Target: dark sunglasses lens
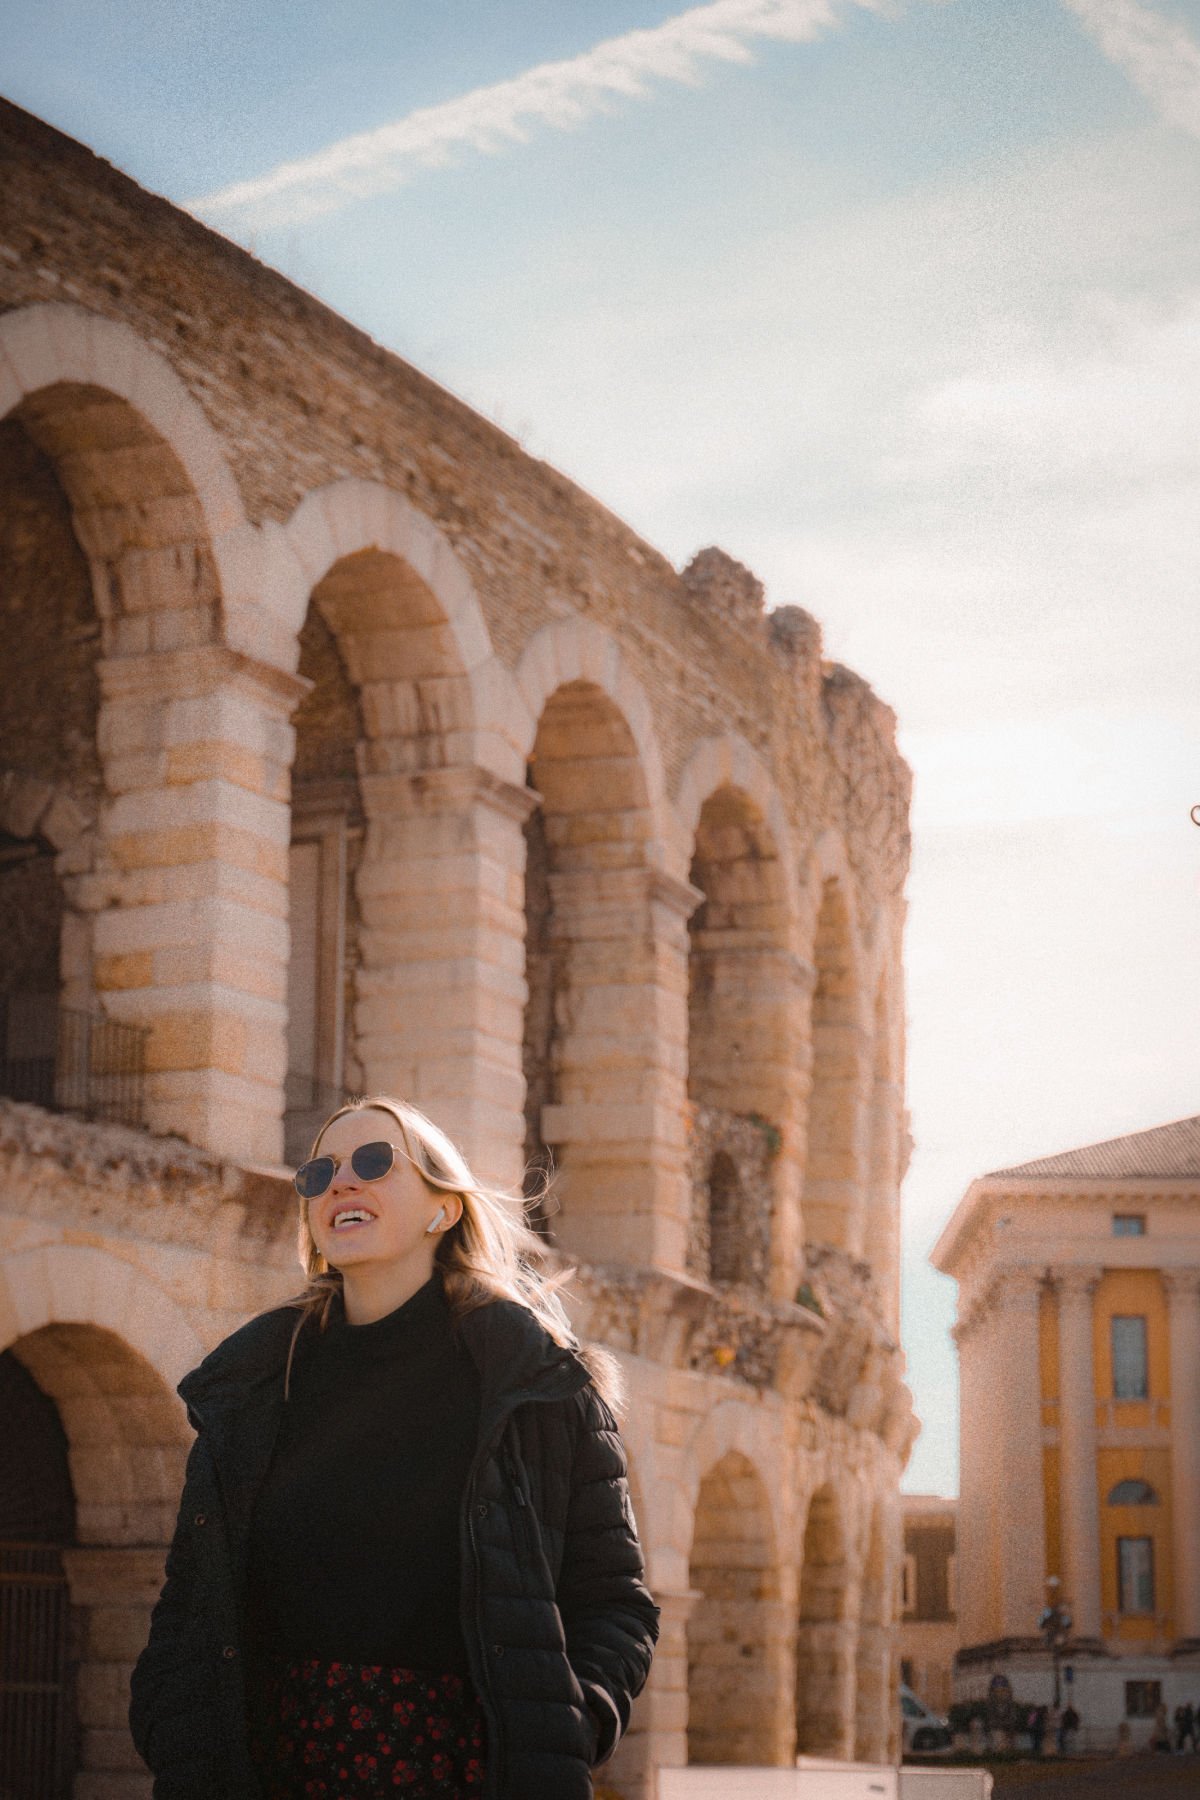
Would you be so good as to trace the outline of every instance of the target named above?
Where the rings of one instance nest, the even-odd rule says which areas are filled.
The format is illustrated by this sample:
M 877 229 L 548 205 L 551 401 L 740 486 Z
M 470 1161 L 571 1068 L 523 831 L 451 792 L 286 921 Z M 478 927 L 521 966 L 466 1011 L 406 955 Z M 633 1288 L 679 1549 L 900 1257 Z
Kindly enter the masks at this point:
M 325 1156 L 313 1159 L 305 1163 L 298 1168 L 293 1179 L 297 1191 L 300 1196 L 310 1200 L 322 1194 L 330 1186 L 336 1171 L 336 1165 L 332 1157 Z
M 355 1174 L 363 1181 L 374 1181 L 383 1178 L 393 1167 L 394 1154 L 392 1146 L 385 1142 L 372 1142 L 355 1149 L 351 1156 L 351 1165 Z

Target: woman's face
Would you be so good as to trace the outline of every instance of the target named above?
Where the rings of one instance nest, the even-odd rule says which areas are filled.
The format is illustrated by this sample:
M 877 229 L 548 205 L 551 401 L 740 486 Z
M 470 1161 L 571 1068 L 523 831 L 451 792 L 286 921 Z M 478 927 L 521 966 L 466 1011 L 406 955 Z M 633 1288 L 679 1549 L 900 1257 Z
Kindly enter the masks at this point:
M 399 1125 L 393 1115 L 372 1109 L 346 1114 L 328 1127 L 317 1148 L 317 1154 L 332 1156 L 338 1164 L 330 1189 L 309 1203 L 309 1229 L 327 1264 L 339 1270 L 404 1260 L 427 1249 L 431 1255 L 438 1239 L 427 1231 L 442 1206 L 447 1210 L 442 1224 L 452 1217 L 453 1196 L 444 1196 L 427 1184 L 401 1149 L 397 1149 L 391 1171 L 380 1180 L 365 1182 L 356 1175 L 348 1158 L 359 1145 L 381 1141 L 402 1147 L 403 1141 Z M 338 1216 L 352 1212 L 369 1214 L 363 1221 L 337 1224 Z

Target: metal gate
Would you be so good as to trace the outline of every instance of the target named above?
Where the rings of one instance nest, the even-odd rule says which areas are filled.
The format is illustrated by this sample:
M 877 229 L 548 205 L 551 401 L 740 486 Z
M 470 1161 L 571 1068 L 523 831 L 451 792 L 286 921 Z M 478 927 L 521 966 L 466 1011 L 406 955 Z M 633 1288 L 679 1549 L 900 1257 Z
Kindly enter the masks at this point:
M 69 1590 L 58 1547 L 43 1543 L 0 1542 L 0 1800 L 68 1800 L 72 1775 L 74 1723 L 68 1663 Z

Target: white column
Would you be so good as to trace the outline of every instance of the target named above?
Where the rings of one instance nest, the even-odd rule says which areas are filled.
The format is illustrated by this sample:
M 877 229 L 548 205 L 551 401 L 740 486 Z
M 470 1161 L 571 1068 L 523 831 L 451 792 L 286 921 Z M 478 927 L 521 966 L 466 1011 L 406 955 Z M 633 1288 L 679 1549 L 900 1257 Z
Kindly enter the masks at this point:
M 1024 1265 L 1000 1271 L 996 1295 L 998 1352 L 995 1366 L 989 1371 L 991 1392 L 986 1403 L 988 1416 L 976 1421 L 977 1430 L 1000 1429 L 1002 1494 L 996 1496 L 1000 1540 L 1001 1610 L 1002 1636 L 1033 1636 L 1044 1603 L 1045 1565 L 1044 1495 L 1039 1346 L 1039 1310 L 1044 1271 Z
M 1059 1323 L 1059 1418 L 1061 1466 L 1060 1486 L 1064 1563 L 1061 1573 L 1065 1601 L 1072 1612 L 1076 1637 L 1099 1637 L 1101 1628 L 1098 1483 L 1096 1457 L 1096 1402 L 1093 1350 L 1093 1297 L 1103 1270 L 1089 1267 L 1068 1267 L 1055 1270 Z
M 1175 1585 L 1175 1631 L 1177 1640 L 1200 1640 L 1200 1270 L 1163 1270 L 1162 1277 L 1168 1301 L 1170 1354 L 1172 1512 Z
M 984 1412 L 991 1387 L 986 1366 L 985 1312 L 976 1298 L 968 1299 L 960 1293 L 959 1318 L 952 1331 L 959 1352 L 960 1492 L 957 1531 L 959 1580 L 957 1613 L 960 1643 L 965 1646 L 983 1642 L 998 1633 L 989 1623 L 987 1569 L 990 1506 L 985 1457 L 989 1434 Z

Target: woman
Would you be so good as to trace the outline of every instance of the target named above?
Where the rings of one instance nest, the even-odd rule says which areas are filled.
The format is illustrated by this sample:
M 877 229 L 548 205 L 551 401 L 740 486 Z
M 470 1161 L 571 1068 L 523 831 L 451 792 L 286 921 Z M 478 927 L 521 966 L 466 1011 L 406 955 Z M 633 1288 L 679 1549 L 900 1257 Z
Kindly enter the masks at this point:
M 189 1460 L 180 1514 L 147 1644 L 133 1673 L 130 1723 L 137 1748 L 155 1775 L 154 1800 L 349 1800 L 349 1795 L 478 1796 L 480 1800 L 587 1800 L 593 1768 L 609 1757 L 650 1668 L 658 1615 L 646 1588 L 615 1419 L 615 1363 L 579 1349 L 551 1285 L 534 1271 L 539 1245 L 504 1197 L 480 1185 L 447 1137 L 411 1105 L 375 1096 L 335 1112 L 297 1175 L 304 1292 L 229 1336 L 178 1386 L 197 1436 Z

